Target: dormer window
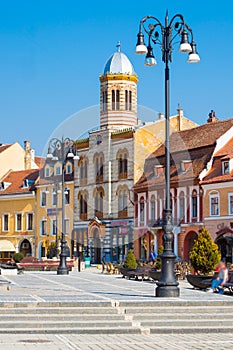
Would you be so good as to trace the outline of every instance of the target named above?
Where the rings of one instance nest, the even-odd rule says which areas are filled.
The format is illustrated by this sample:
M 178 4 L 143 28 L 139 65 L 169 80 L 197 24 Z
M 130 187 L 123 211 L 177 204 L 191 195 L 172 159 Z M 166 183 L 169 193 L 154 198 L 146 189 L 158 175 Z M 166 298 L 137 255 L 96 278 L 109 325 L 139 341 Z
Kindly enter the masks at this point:
M 226 161 L 222 161 L 222 175 L 229 174 L 230 170 L 229 160 L 224 160 Z
M 60 166 L 56 166 L 55 170 L 55 174 L 58 175 L 62 174 L 61 173 L 61 169 Z
M 71 174 L 72 172 L 72 167 L 70 163 L 66 165 L 66 174 Z
M 45 177 L 49 177 L 50 175 L 50 170 L 47 166 L 47 168 L 45 168 Z
M 3 190 L 8 189 L 6 188 L 12 184 L 8 182 L 3 182 L 5 181 L 1 182 L 0 183 L 0 190 Z
M 24 188 L 28 188 L 29 187 L 29 183 L 28 179 L 24 179 L 23 182 L 23 186 Z

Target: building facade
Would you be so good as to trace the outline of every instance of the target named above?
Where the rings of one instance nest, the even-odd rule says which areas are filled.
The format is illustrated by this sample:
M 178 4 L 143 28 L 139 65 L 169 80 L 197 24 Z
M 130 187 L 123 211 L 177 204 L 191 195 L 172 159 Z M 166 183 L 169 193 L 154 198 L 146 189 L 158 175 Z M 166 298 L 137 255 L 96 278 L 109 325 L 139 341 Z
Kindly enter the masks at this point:
M 122 261 L 127 253 L 128 249 L 132 248 L 134 243 L 134 195 L 132 189 L 135 182 L 139 179 L 143 172 L 145 158 L 164 140 L 165 128 L 164 120 L 161 115 L 157 121 L 145 124 L 140 124 L 137 115 L 137 88 L 138 78 L 129 59 L 120 50 L 118 45 L 118 51 L 114 53 L 106 63 L 103 74 L 100 78 L 100 126 L 98 130 L 89 132 L 89 137 L 76 142 L 80 159 L 75 167 L 74 178 L 74 230 L 72 236 L 72 245 L 77 254 L 88 256 L 93 263 L 99 263 L 103 257 L 108 261 Z M 171 127 L 176 130 L 193 127 L 197 125 L 183 116 L 183 111 L 179 108 L 178 115 L 171 118 Z
M 202 179 L 206 174 L 211 166 L 211 162 L 213 155 L 216 151 L 216 142 L 222 144 L 222 139 L 227 139 L 226 135 L 230 135 L 232 131 L 233 119 L 222 121 L 218 121 L 212 118 L 208 118 L 208 123 L 199 127 L 189 130 L 173 133 L 170 138 L 171 148 L 170 181 L 170 193 L 173 223 L 174 249 L 175 254 L 184 260 L 189 262 L 189 253 L 195 240 L 198 236 L 200 230 L 208 220 L 209 224 L 211 220 L 205 219 L 207 212 L 207 205 L 206 198 L 209 198 L 204 188 Z M 162 146 L 146 159 L 144 174 L 134 187 L 135 195 L 135 226 L 134 249 L 137 257 L 143 259 L 148 259 L 150 250 L 154 250 L 156 255 L 158 252 L 158 247 L 162 245 L 163 225 L 163 215 L 165 196 L 165 148 Z

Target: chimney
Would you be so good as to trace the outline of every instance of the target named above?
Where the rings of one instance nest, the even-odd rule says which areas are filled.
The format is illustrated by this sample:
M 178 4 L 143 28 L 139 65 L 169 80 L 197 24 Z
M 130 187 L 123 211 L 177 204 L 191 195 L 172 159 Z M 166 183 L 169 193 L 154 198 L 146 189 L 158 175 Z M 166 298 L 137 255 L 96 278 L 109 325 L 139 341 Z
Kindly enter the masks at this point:
M 24 158 L 25 170 L 30 170 L 31 168 L 31 152 L 30 141 L 24 141 L 24 148 L 25 154 Z
M 158 113 L 158 116 L 159 120 L 163 120 L 164 118 L 164 113 Z
M 215 114 L 215 112 L 216 111 L 212 110 L 211 111 L 208 116 L 210 117 L 207 119 L 208 124 L 209 123 L 218 121 L 218 119 Z
M 177 131 L 181 131 L 182 129 L 182 118 L 184 114 L 183 111 L 184 110 L 180 108 L 180 104 L 178 104 L 177 113 L 178 113 L 177 116 Z

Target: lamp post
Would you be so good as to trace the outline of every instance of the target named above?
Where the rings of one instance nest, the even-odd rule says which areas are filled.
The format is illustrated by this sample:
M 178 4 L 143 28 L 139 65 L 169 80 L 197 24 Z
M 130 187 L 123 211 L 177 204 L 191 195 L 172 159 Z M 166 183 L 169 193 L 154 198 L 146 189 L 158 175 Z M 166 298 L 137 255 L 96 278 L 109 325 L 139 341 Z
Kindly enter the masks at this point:
M 61 185 L 62 197 L 62 224 L 61 241 L 61 245 L 60 262 L 57 271 L 57 275 L 64 275 L 69 273 L 66 261 L 66 244 L 67 242 L 65 236 L 65 179 L 65 166 L 67 158 L 73 158 L 75 159 L 79 157 L 74 155 L 72 151 L 72 147 L 74 143 L 74 141 L 68 138 L 63 139 L 63 136 L 61 140 L 56 138 L 50 139 L 47 157 L 48 158 L 62 162 L 62 181 Z
M 55 231 L 55 253 L 57 259 L 58 257 L 58 193 L 62 192 L 59 189 L 59 184 L 56 180 L 54 187 L 54 192 L 56 195 L 56 211 L 55 228 L 56 226 Z
M 175 14 L 169 22 L 168 12 L 167 11 L 164 26 L 155 16 L 147 16 L 141 19 L 140 24 L 135 54 L 146 54 L 145 65 L 150 66 L 156 65 L 156 61 L 151 44 L 160 46 L 162 51 L 162 60 L 165 64 L 165 202 L 163 226 L 164 235 L 163 233 L 164 252 L 161 256 L 162 264 L 162 271 L 160 280 L 157 282 L 156 295 L 158 297 L 179 297 L 179 291 L 178 284 L 174 273 L 175 255 L 172 248 L 173 237 L 172 232 L 173 227 L 172 222 L 172 213 L 170 201 L 170 123 L 169 119 L 170 113 L 170 97 L 169 64 L 172 60 L 173 41 L 177 37 L 181 37 L 179 52 L 189 54 L 188 59 L 188 63 L 195 63 L 200 61 L 200 57 L 197 53 L 192 30 L 185 22 L 184 17 L 180 14 Z M 145 32 L 148 37 L 148 45 L 146 46 L 144 42 L 144 36 L 143 32 Z M 191 39 L 189 43 L 189 35 Z

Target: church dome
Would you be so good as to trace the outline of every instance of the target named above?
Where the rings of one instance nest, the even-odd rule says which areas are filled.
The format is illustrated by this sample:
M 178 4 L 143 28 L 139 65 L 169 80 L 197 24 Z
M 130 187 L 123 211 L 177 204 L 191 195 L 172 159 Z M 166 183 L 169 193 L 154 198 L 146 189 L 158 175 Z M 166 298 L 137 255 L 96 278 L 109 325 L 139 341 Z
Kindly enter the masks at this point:
M 132 65 L 128 58 L 125 54 L 120 51 L 120 44 L 119 42 L 117 46 L 118 50 L 118 51 L 113 54 L 108 60 L 105 66 L 104 71 L 104 75 L 109 74 L 121 74 L 134 75 L 135 73 Z

